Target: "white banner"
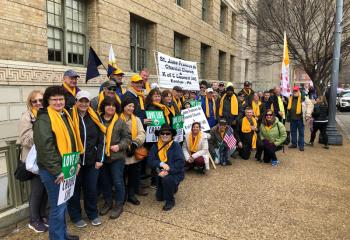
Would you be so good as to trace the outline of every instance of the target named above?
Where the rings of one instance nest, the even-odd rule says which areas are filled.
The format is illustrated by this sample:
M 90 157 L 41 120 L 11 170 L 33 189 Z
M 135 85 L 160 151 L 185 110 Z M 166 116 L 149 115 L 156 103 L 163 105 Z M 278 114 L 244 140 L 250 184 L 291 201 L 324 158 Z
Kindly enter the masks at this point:
M 196 62 L 187 61 L 169 56 L 158 52 L 157 56 L 158 60 L 159 82 L 159 86 L 167 89 L 171 89 L 175 86 L 179 86 L 186 90 L 194 90 L 199 91 L 199 84 L 198 77 L 197 66 Z
M 191 108 L 182 110 L 181 113 L 184 117 L 184 123 L 183 128 L 185 132 L 185 134 L 188 134 L 191 130 L 192 125 L 194 122 L 198 122 L 202 125 L 201 126 L 202 131 L 206 131 L 210 130 L 210 126 L 209 125 L 206 117 L 203 111 L 201 106 L 197 106 Z
M 66 202 L 72 197 L 74 193 L 74 189 L 76 180 L 76 175 L 75 175 L 67 179 L 65 179 L 61 184 L 60 182 L 60 187 L 59 192 L 58 201 L 57 205 L 59 205 Z

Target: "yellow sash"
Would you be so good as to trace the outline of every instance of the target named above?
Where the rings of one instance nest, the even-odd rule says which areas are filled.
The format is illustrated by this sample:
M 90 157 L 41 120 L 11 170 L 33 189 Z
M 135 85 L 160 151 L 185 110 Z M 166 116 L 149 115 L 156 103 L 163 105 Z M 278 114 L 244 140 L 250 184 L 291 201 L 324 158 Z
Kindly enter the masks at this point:
M 181 111 L 182 105 L 181 100 L 178 98 L 173 97 L 173 101 L 174 101 L 179 111 Z
M 241 130 L 243 133 L 249 133 L 253 130 L 251 130 L 251 125 L 248 119 L 246 118 L 248 117 L 244 117 L 242 121 L 242 125 Z M 252 146 L 253 149 L 256 149 L 256 145 L 257 137 L 256 131 L 253 131 Z M 257 127 L 257 122 L 255 118 L 251 118 L 251 119 L 253 123 L 254 127 Z
M 301 96 L 300 92 L 297 100 L 296 113 L 297 114 L 301 114 Z M 291 95 L 288 102 L 288 106 L 287 109 L 290 110 L 291 110 L 292 105 L 293 95 Z
M 209 104 L 209 100 L 207 96 L 206 95 L 206 101 L 205 99 L 206 103 L 206 106 L 205 104 L 206 110 L 206 117 L 209 118 L 210 118 L 210 113 Z M 214 119 L 215 117 L 216 119 L 216 103 L 214 98 L 212 98 L 213 106 Z
M 107 129 L 106 136 L 106 155 L 109 156 L 110 156 L 111 152 L 110 153 L 111 142 L 112 134 L 114 126 L 118 119 L 118 115 L 116 114 L 115 114 Z
M 157 146 L 159 151 L 158 152 L 158 156 L 161 162 L 167 162 L 168 158 L 167 160 L 167 153 L 168 149 L 172 146 L 173 142 L 174 141 L 170 141 L 167 145 L 163 147 L 164 144 L 162 140 L 161 139 L 160 137 L 157 143 Z
M 259 100 L 258 103 L 255 103 L 255 101 L 252 101 L 252 105 L 253 111 L 255 117 L 260 117 L 260 107 L 261 103 Z
M 246 89 L 243 88 L 243 91 L 246 96 L 249 96 L 251 93 L 251 88 L 250 90 L 249 88 L 247 93 Z
M 139 100 L 139 102 L 141 110 L 144 110 L 144 96 L 142 91 L 140 91 L 136 90 L 133 86 L 132 88 L 134 93 L 138 96 Z M 146 88 L 147 90 L 147 87 Z
M 234 115 L 238 115 L 238 102 L 236 97 L 237 96 L 233 94 L 231 97 L 231 114 Z M 226 97 L 226 92 L 221 99 L 220 101 L 219 112 L 219 116 L 222 117 L 223 115 L 223 107 L 224 101 Z
M 51 127 L 56 137 L 56 143 L 58 147 L 58 149 L 62 157 L 65 154 L 73 152 L 71 138 L 69 134 L 69 131 L 63 119 L 62 118 L 61 114 L 49 106 L 50 107 L 47 107 L 48 114 L 51 122 Z M 75 128 L 72 120 L 67 110 L 63 108 L 63 111 L 65 114 L 73 134 L 76 148 L 78 152 L 83 153 L 84 151 L 81 141 L 78 141 L 79 138 L 77 137 Z
M 145 87 L 147 94 L 149 93 L 151 89 L 150 86 L 149 82 L 146 82 L 145 85 Z
M 189 145 L 189 149 L 191 153 L 194 153 L 198 151 L 198 146 L 200 141 L 202 137 L 202 132 L 199 132 L 197 136 L 196 135 L 194 140 L 193 142 L 193 137 L 192 132 L 190 132 L 188 141 Z
M 63 86 L 71 95 L 75 97 L 76 95 L 76 87 L 73 88 L 73 89 L 68 85 L 67 85 L 64 81 Z
M 38 110 L 36 108 L 32 107 L 31 110 L 31 112 L 36 119 L 37 117 Z
M 100 120 L 95 111 L 90 107 L 89 107 L 87 112 L 93 121 L 105 135 L 106 132 L 106 128 Z M 78 136 L 80 136 L 80 130 L 79 126 L 80 126 L 78 111 L 76 106 L 73 106 L 72 111 L 72 117 L 73 123 L 76 128 L 77 137 Z
M 131 117 L 131 130 L 132 140 L 135 140 L 137 136 L 138 131 L 137 126 L 137 120 L 134 114 L 132 114 Z M 120 118 L 126 122 L 126 118 L 123 112 L 120 116 Z

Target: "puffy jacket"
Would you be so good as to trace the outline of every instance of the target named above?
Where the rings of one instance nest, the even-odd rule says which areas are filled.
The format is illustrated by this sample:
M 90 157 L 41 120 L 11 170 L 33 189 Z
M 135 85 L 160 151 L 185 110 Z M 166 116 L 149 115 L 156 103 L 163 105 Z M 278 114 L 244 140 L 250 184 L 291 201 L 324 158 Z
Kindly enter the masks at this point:
M 37 163 L 39 168 L 43 168 L 50 172 L 52 175 L 56 176 L 60 174 L 62 170 L 62 159 L 58 149 L 57 143 L 55 135 L 52 130 L 51 121 L 48 114 L 47 109 L 39 110 L 37 119 L 34 125 L 34 134 L 33 132 L 34 139 L 34 143 L 36 147 L 37 153 Z M 63 113 L 62 118 L 65 123 L 69 133 L 71 139 L 73 152 L 76 151 L 75 141 L 73 131 L 70 127 L 67 118 Z
M 313 112 L 312 114 L 313 119 L 314 117 L 314 122 L 324 122 L 328 121 L 328 106 L 323 104 L 316 104 L 315 103 Z
M 19 122 L 18 127 L 19 137 L 16 143 L 21 145 L 21 161 L 24 163 L 30 150 L 34 143 L 33 140 L 33 125 L 35 121 L 35 118 L 29 109 L 27 111 L 23 113 Z
M 280 145 L 286 140 L 287 136 L 286 130 L 284 126 L 278 119 L 279 118 L 275 118 L 275 122 L 272 124 L 272 128 L 269 130 L 267 130 L 263 122 L 261 125 L 260 130 L 260 139 L 263 140 L 265 139 L 272 143 L 276 146 L 278 146 Z

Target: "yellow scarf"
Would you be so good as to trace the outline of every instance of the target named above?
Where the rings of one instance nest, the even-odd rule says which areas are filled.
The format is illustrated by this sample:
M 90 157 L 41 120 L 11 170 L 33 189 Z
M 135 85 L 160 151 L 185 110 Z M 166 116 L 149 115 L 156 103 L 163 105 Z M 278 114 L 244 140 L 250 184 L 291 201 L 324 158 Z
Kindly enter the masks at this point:
M 131 117 L 131 130 L 132 140 L 135 140 L 137 136 L 137 122 L 136 118 L 134 114 L 132 114 Z M 126 122 L 126 118 L 123 112 L 120 116 L 120 118 Z
M 133 87 L 132 88 L 134 93 L 138 96 L 139 100 L 139 102 L 141 110 L 144 110 L 144 96 L 142 91 L 139 91 Z M 147 86 L 146 89 L 147 91 Z
M 209 118 L 210 116 L 209 101 L 208 97 L 206 95 L 206 99 L 205 102 L 206 100 L 205 104 L 206 102 L 205 108 L 206 106 L 206 117 Z M 214 119 L 215 117 L 216 119 L 216 103 L 214 98 L 212 98 L 213 106 Z
M 168 158 L 167 160 L 167 152 L 172 145 L 173 144 L 173 140 L 166 144 L 166 145 L 165 147 L 163 142 L 159 137 L 158 143 L 157 141 L 158 152 L 158 156 L 161 162 L 167 162 Z
M 248 119 L 246 118 L 248 117 L 244 117 L 242 121 L 242 125 L 241 130 L 243 133 L 249 133 L 253 130 L 251 130 L 251 125 Z M 254 132 L 252 140 L 252 148 L 255 149 L 256 149 L 256 147 L 257 135 L 255 131 Z M 251 119 L 253 123 L 254 127 L 257 127 L 257 122 L 255 118 L 251 118 Z
M 162 109 L 163 112 L 166 120 L 169 125 L 170 125 L 170 117 L 169 119 L 170 112 L 168 108 L 164 105 L 160 103 L 155 102 L 151 103 L 155 106 L 156 106 Z
M 112 134 L 114 126 L 118 119 L 118 115 L 116 114 L 115 114 L 112 119 L 112 120 L 107 128 L 106 135 L 106 155 L 109 156 L 110 156 L 111 152 L 110 153 L 111 142 Z
M 145 85 L 145 87 L 147 94 L 149 93 L 151 89 L 150 86 L 149 82 L 146 82 Z
M 234 115 L 238 115 L 238 102 L 236 97 L 237 96 L 233 94 L 231 97 L 231 114 Z M 223 106 L 226 95 L 226 92 L 221 99 L 220 101 L 219 112 L 219 116 L 222 117 L 223 115 Z
M 32 107 L 31 110 L 31 112 L 36 119 L 37 117 L 38 110 L 36 108 Z
M 76 95 L 76 87 L 73 88 L 73 89 L 68 85 L 67 85 L 64 81 L 63 86 L 71 95 L 75 97 Z
M 51 127 L 56 137 L 56 143 L 58 147 L 58 149 L 62 157 L 65 154 L 73 152 L 71 139 L 68 128 L 67 127 L 60 113 L 53 109 L 51 106 L 47 107 L 48 114 L 51 122 Z M 65 114 L 73 134 L 76 148 L 76 150 L 83 154 L 84 150 L 82 145 L 81 142 L 77 140 L 81 138 L 77 137 L 75 128 L 72 120 L 67 110 L 63 109 L 64 114 Z
M 100 120 L 95 111 L 90 107 L 89 107 L 87 112 L 93 121 L 105 135 L 106 132 L 106 128 Z M 72 117 L 73 123 L 76 129 L 76 135 L 79 136 L 80 136 L 80 130 L 79 126 L 80 124 L 79 119 L 78 110 L 76 106 L 73 106 L 72 111 Z
M 246 96 L 249 96 L 251 93 L 251 89 L 248 89 L 248 93 L 247 90 L 243 88 L 243 91 Z
M 173 101 L 174 101 L 179 111 L 181 111 L 182 105 L 181 100 L 178 98 L 173 97 Z
M 173 105 L 169 106 L 171 107 L 166 106 L 167 108 L 174 117 L 176 114 L 175 109 Z
M 198 146 L 200 141 L 202 137 L 202 132 L 198 132 L 200 133 L 196 136 L 195 137 L 193 142 L 193 137 L 192 132 L 190 132 L 188 141 L 189 145 L 189 149 L 191 153 L 194 153 L 198 151 Z
M 301 114 L 301 96 L 300 92 L 297 100 L 296 113 L 297 114 Z M 290 96 L 288 103 L 288 105 L 287 109 L 290 110 L 291 110 L 292 104 L 293 96 L 294 95 Z
M 101 110 L 100 108 L 101 104 L 103 101 L 105 97 L 104 93 L 105 92 L 101 91 L 98 96 L 98 104 L 97 111 L 100 115 L 101 114 Z M 115 97 L 115 99 L 117 102 L 117 103 L 121 104 L 121 101 L 119 97 L 116 93 L 114 93 Z
M 253 112 L 255 117 L 260 117 L 260 107 L 261 103 L 259 100 L 258 103 L 255 103 L 255 101 L 252 101 L 252 106 Z
M 272 129 L 272 125 L 269 126 L 265 125 L 265 129 L 268 131 L 270 131 Z

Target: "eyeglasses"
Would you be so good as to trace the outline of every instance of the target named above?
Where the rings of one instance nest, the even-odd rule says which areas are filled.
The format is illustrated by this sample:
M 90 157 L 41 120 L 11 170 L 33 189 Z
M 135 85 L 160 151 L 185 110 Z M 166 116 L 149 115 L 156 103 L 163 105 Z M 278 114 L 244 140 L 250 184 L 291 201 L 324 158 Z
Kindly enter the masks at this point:
M 160 135 L 167 135 L 167 136 L 171 135 L 171 132 L 160 132 Z
M 116 91 L 116 88 L 112 87 L 108 88 L 106 88 L 110 91 Z
M 33 99 L 35 100 L 31 100 L 32 105 L 33 104 L 38 103 L 42 103 L 43 101 L 43 99 Z
M 49 98 L 50 101 L 57 102 L 61 102 L 65 101 L 65 98 Z

